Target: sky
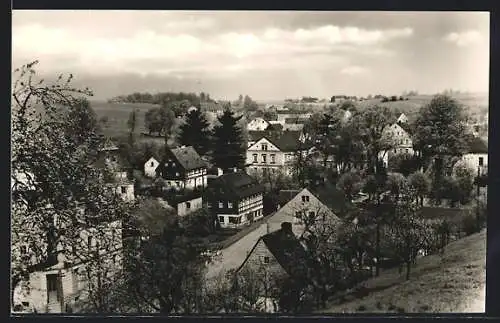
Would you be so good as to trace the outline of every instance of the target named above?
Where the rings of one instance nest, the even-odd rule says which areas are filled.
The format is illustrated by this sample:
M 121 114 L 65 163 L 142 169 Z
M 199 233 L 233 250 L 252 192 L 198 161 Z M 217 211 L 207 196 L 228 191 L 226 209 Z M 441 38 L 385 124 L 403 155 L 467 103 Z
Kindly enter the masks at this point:
M 14 10 L 12 17 L 12 57 L 13 69 L 34 60 L 40 60 L 36 72 L 47 77 L 64 73 L 72 73 L 75 77 L 75 85 L 93 88 L 96 99 L 106 99 L 119 95 L 145 91 L 154 92 L 177 91 L 210 93 L 211 97 L 232 100 L 237 98 L 239 94 L 248 95 L 257 100 L 275 100 L 308 96 L 327 98 L 333 95 L 351 95 L 364 96 L 369 94 L 398 95 L 408 90 L 432 94 L 448 89 L 475 92 L 489 92 L 489 13 L 473 12 L 367 12 L 233 11 L 113 11 L 103 10 L 41 11 Z

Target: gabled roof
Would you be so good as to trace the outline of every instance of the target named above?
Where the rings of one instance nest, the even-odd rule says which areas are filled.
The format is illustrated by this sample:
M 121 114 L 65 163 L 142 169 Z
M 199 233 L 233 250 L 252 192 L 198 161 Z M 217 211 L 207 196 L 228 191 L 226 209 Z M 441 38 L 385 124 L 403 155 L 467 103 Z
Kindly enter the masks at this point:
M 414 134 L 413 133 L 413 130 L 410 124 L 402 122 L 397 122 L 398 125 L 405 131 L 410 135 Z
M 342 191 L 331 185 L 326 184 L 318 186 L 309 189 L 311 193 L 313 193 L 322 203 L 336 214 L 339 214 L 346 206 L 348 204 Z
M 248 136 L 251 142 L 252 141 L 257 141 L 269 134 L 269 132 L 267 131 L 248 131 Z
M 171 149 L 170 150 L 172 154 L 180 165 L 187 171 L 200 168 L 207 167 L 207 163 L 202 159 L 192 146 L 188 146 L 186 147 L 182 147 Z
M 262 241 L 270 252 L 275 258 L 282 268 L 292 277 L 300 281 L 303 280 L 309 279 L 310 275 L 308 275 L 314 268 L 315 264 L 309 256 L 306 250 L 290 229 L 285 229 L 282 225 L 282 228 L 276 231 L 272 232 L 260 237 L 249 254 L 242 264 L 237 270 L 237 272 L 241 270 L 258 244 Z
M 300 149 L 307 149 L 313 146 L 309 143 L 303 143 L 300 141 L 301 133 L 300 131 L 285 131 L 276 139 L 270 139 L 281 151 L 285 151 L 287 152 L 292 151 L 296 151 Z
M 119 149 L 119 147 L 115 144 L 113 142 L 110 138 L 106 138 L 102 144 L 100 146 L 99 150 L 102 151 L 118 151 Z
M 477 154 L 487 154 L 488 152 L 488 146 L 486 142 L 480 138 L 474 137 L 473 139 L 472 137 L 468 144 L 468 153 Z
M 278 203 L 280 207 L 282 207 L 290 201 L 298 194 L 303 190 L 280 190 L 278 194 Z
M 223 194 L 225 198 L 232 199 L 238 199 L 252 195 L 264 192 L 264 187 L 256 182 L 254 179 L 244 172 L 238 171 L 239 172 L 227 173 L 218 177 L 211 182 L 209 186 L 209 191 L 216 191 L 219 193 Z

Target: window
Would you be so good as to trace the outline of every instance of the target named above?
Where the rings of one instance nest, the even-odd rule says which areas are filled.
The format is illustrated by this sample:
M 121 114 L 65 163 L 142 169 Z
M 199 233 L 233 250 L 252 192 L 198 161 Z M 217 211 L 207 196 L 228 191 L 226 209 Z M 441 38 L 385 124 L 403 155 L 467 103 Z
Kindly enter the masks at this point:
M 315 215 L 315 212 L 309 212 L 309 218 L 310 220 L 314 219 Z
M 270 257 L 266 256 L 262 259 L 264 260 L 264 264 L 269 264 L 270 260 Z
M 212 203 L 211 202 L 207 202 L 207 206 L 208 208 L 212 208 Z
M 126 194 L 127 190 L 126 186 L 122 186 L 121 188 L 121 192 L 122 194 Z
M 262 156 L 262 162 L 265 163 L 266 163 L 266 160 L 267 156 L 268 155 L 264 154 Z
M 267 144 L 262 144 L 261 146 L 261 150 L 267 151 L 268 149 L 268 148 Z
M 219 208 L 223 208 L 224 206 L 223 202 L 219 202 L 218 204 Z
M 178 181 L 175 182 L 177 187 L 181 186 L 180 185 L 180 182 Z
M 295 215 L 297 218 L 301 217 L 301 211 L 297 211 L 296 210 Z
M 303 196 L 302 197 L 302 202 L 309 202 L 309 196 L 305 195 Z
M 403 140 L 401 138 L 400 143 L 401 144 L 403 144 Z
M 276 163 L 275 158 L 275 154 L 272 154 L 270 155 L 271 159 L 271 164 L 275 164 Z
M 408 155 L 409 152 L 409 149 L 407 148 L 406 147 L 405 151 Z
M 484 162 L 484 157 L 479 157 L 478 163 L 479 161 L 479 166 L 483 166 Z
M 25 255 L 27 252 L 27 246 L 25 245 L 23 245 L 20 247 L 20 251 L 21 255 Z
M 253 154 L 253 163 L 257 163 L 258 162 L 258 158 L 257 160 L 258 157 L 258 154 Z
M 191 207 L 191 203 L 190 202 L 186 202 L 186 209 L 190 209 Z
M 154 162 L 151 162 L 150 165 L 150 167 L 154 167 Z
M 228 202 L 227 205 L 228 203 L 228 208 L 232 208 L 233 206 L 232 202 Z
M 234 224 L 239 224 L 240 222 L 240 217 L 229 217 L 229 223 Z
M 175 176 L 179 177 L 177 176 L 181 175 L 177 172 L 175 174 Z
M 219 222 L 221 223 L 225 223 L 225 220 L 224 222 L 225 218 L 224 216 L 219 216 Z
M 93 239 L 90 235 L 87 239 L 88 247 L 92 247 L 94 243 L 93 244 Z

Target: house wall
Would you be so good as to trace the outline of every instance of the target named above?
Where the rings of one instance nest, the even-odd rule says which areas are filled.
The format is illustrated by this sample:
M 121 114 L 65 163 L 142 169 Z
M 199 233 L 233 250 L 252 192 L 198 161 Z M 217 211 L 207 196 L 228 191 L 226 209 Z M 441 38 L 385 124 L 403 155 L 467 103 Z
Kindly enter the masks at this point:
M 151 157 L 144 165 L 144 172 L 145 176 L 153 178 L 156 177 L 156 170 L 159 164 L 159 163 L 156 159 L 152 158 Z
M 260 240 L 255 247 L 251 252 L 242 268 L 240 269 L 239 274 L 247 270 L 254 270 L 258 271 L 264 269 L 270 277 L 277 278 L 282 277 L 287 275 L 286 271 L 284 270 L 262 240 Z M 270 261 L 267 264 L 266 261 Z
M 304 226 L 296 215 L 300 211 L 300 214 L 309 214 L 310 212 L 314 212 L 315 216 L 321 216 L 325 215 L 328 219 L 332 219 L 334 221 L 340 222 L 340 219 L 326 206 L 316 197 L 306 189 L 304 189 L 291 200 L 283 206 L 280 207 L 274 215 L 273 215 L 266 221 L 269 225 L 270 231 L 275 231 L 281 229 L 281 224 L 284 222 L 288 222 L 292 223 L 292 230 L 296 236 L 301 236 L 304 230 Z M 306 201 L 303 202 L 302 197 L 306 197 Z M 307 202 L 307 196 L 309 200 Z
M 263 194 L 257 194 L 242 199 L 238 201 L 228 201 L 232 203 L 232 208 L 227 207 L 228 200 L 222 200 L 215 202 L 218 205 L 212 205 L 212 207 L 218 216 L 219 222 L 222 228 L 237 228 L 250 223 L 250 218 L 257 220 L 263 217 Z M 239 218 L 239 223 L 234 224 L 229 222 L 229 218 Z M 219 208 L 218 202 L 223 203 L 223 208 Z
M 247 128 L 247 130 L 252 131 L 262 131 L 266 129 L 269 125 L 269 124 L 267 121 L 262 118 L 256 118 L 254 119 L 248 123 Z
M 73 261 L 76 265 L 65 268 L 65 260 L 71 260 L 72 250 L 66 250 L 58 256 L 58 263 L 51 267 L 40 271 L 34 272 L 29 275 L 29 288 L 25 283 L 21 282 L 15 289 L 14 305 L 24 302 L 29 302 L 29 309 L 34 309 L 39 313 L 60 313 L 65 311 L 58 302 L 47 303 L 47 280 L 46 278 L 48 274 L 59 274 L 61 280 L 63 297 L 65 304 L 74 304 L 76 300 L 75 298 L 85 296 L 85 288 L 88 283 L 88 277 L 94 275 L 77 274 L 74 269 L 86 270 L 86 258 L 87 253 L 82 253 Z M 122 268 L 123 251 L 122 238 L 122 225 L 120 220 L 114 222 L 102 224 L 96 227 L 86 229 L 82 228 L 79 235 L 79 240 L 73 243 L 78 246 L 77 251 L 88 247 L 88 237 L 92 235 L 91 247 L 95 248 L 99 242 L 100 249 L 99 252 L 105 273 L 111 276 Z
M 479 165 L 479 159 L 483 157 L 483 167 L 479 168 L 482 174 L 487 173 L 488 163 L 488 154 L 483 153 L 481 154 L 474 154 L 470 153 L 462 156 L 461 163 L 472 170 L 473 170 L 474 174 L 478 173 L 477 172 L 477 169 Z
M 177 206 L 177 214 L 180 216 L 184 216 L 188 214 L 201 208 L 202 208 L 203 204 L 202 197 L 199 197 L 194 199 L 180 203 Z M 187 206 L 188 202 L 190 205 L 189 209 Z

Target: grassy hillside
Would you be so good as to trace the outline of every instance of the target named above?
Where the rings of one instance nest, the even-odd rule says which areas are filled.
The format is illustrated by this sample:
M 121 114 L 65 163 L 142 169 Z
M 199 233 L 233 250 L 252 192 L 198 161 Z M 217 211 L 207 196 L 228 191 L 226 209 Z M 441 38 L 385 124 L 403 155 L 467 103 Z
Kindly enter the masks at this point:
M 452 242 L 447 247 L 443 256 L 433 255 L 419 259 L 409 281 L 405 280 L 404 272 L 400 275 L 397 269 L 384 271 L 381 275 L 366 282 L 363 289 L 364 298 L 351 294 L 332 302 L 322 313 L 351 313 L 355 312 L 372 313 L 436 312 L 440 313 L 451 312 L 484 312 L 484 308 L 486 265 L 486 231 Z
M 146 112 L 150 109 L 157 106 L 151 104 L 133 103 L 109 103 L 101 101 L 91 101 L 91 105 L 99 118 L 106 116 L 108 117 L 108 124 L 104 131 L 107 136 L 114 136 L 126 134 L 128 130 L 127 123 L 130 112 L 135 109 L 137 112 L 137 133 L 146 132 L 144 125 L 144 117 Z

